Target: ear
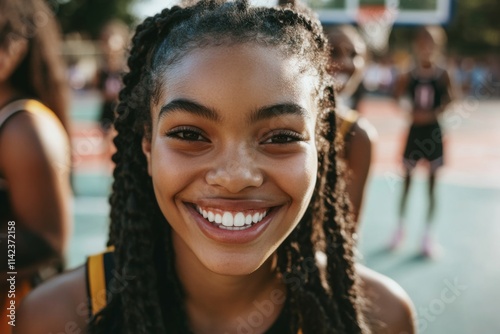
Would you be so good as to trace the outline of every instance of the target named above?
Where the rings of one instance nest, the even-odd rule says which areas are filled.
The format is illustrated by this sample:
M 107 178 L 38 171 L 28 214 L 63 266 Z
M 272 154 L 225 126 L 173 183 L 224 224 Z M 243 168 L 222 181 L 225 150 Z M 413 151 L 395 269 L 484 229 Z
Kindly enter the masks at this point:
M 151 177 L 152 173 L 151 160 L 151 139 L 149 139 L 145 136 L 143 136 L 141 146 L 142 146 L 142 150 L 146 158 L 148 167 L 148 173 Z

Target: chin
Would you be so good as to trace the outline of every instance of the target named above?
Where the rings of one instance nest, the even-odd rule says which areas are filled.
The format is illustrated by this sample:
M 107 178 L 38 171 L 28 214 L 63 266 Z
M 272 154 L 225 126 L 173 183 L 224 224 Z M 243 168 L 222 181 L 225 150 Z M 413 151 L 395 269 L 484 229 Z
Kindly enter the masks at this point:
M 242 276 L 249 275 L 261 268 L 263 264 L 267 259 L 265 258 L 260 258 L 260 259 L 255 256 L 249 256 L 234 254 L 229 255 L 215 258 L 210 258 L 200 259 L 203 263 L 207 269 L 219 275 L 230 276 Z

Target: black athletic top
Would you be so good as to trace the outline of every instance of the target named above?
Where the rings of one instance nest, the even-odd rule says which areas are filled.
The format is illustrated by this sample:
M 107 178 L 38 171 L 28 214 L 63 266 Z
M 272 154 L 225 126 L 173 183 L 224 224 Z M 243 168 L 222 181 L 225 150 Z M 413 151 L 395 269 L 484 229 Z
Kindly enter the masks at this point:
M 430 76 L 420 76 L 415 69 L 409 72 L 410 79 L 408 86 L 408 92 L 412 100 L 413 106 L 413 110 L 424 110 L 433 111 L 439 108 L 443 103 L 446 98 L 449 98 L 447 85 L 445 81 L 445 70 L 441 68 L 437 67 L 434 72 L 434 75 Z

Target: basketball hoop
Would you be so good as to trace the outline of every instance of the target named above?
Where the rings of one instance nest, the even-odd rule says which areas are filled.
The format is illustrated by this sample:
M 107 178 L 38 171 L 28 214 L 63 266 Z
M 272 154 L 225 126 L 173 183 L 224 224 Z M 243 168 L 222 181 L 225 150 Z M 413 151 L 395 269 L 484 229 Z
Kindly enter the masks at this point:
M 371 51 L 377 54 L 381 54 L 387 51 L 387 47 L 390 33 L 398 12 L 397 8 L 387 7 L 383 5 L 381 6 L 368 5 L 364 6 L 359 6 L 356 19 L 362 35 L 367 45 Z

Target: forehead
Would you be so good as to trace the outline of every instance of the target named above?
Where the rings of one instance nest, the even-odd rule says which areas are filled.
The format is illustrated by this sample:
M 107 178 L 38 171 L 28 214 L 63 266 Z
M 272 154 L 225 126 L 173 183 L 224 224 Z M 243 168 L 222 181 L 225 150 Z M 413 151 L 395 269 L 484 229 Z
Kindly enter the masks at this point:
M 164 103 L 171 99 L 180 97 L 198 99 L 219 104 L 230 104 L 234 99 L 238 99 L 241 104 L 253 104 L 253 107 L 280 102 L 295 102 L 310 103 L 314 96 L 317 78 L 308 70 L 304 71 L 304 61 L 294 57 L 285 57 L 278 49 L 251 44 L 242 44 L 230 46 L 216 46 L 192 50 L 177 62 L 171 65 L 161 73 L 159 78 L 161 89 L 159 99 L 160 103 Z

